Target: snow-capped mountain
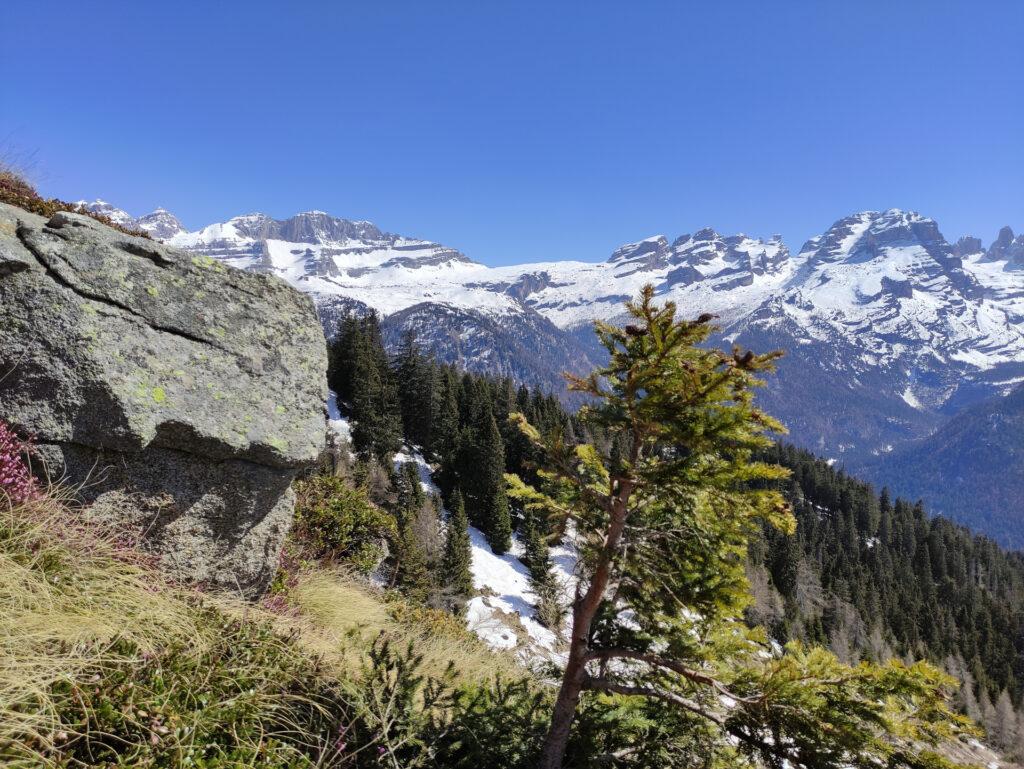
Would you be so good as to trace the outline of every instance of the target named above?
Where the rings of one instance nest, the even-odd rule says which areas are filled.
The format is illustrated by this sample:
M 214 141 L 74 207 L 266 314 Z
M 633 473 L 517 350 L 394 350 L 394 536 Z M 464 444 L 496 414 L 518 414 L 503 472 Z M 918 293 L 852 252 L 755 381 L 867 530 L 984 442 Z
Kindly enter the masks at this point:
M 159 208 L 150 213 L 137 218 L 105 201 L 98 199 L 91 202 L 83 200 L 78 201 L 74 204 L 81 210 L 105 216 L 116 224 L 129 229 L 141 230 L 148 233 L 153 238 L 164 241 L 186 231 L 184 226 L 175 216 L 165 209 Z
M 134 221 L 135 228 L 148 232 L 150 236 L 158 240 L 168 240 L 181 233 L 186 231 L 179 219 L 165 209 L 158 207 L 155 211 L 140 217 Z
M 74 205 L 81 210 L 100 215 L 105 216 L 116 224 L 121 226 L 130 228 L 134 226 L 135 220 L 132 216 L 125 211 L 101 199 L 97 199 L 91 202 L 83 200 L 77 201 Z
M 768 407 L 789 425 L 793 439 L 828 456 L 856 461 L 883 454 L 902 442 L 928 434 L 952 413 L 983 398 L 1006 393 L 1024 378 L 1024 238 L 1005 228 L 987 249 L 979 238 L 965 237 L 950 245 L 932 218 L 894 209 L 845 216 L 793 255 L 778 235 L 762 239 L 704 229 L 672 239 L 659 235 L 622 246 L 601 262 L 563 261 L 488 268 L 439 243 L 387 233 L 369 222 L 345 220 L 315 210 L 281 220 L 253 213 L 187 233 L 166 210 L 133 221 L 172 245 L 221 259 L 236 267 L 273 273 L 316 298 L 328 334 L 344 311 L 373 309 L 381 314 L 389 340 L 410 327 L 443 358 L 476 369 L 508 374 L 531 383 L 557 387 L 561 369 L 587 370 L 601 357 L 588 327 L 593 320 L 621 320 L 624 302 L 650 282 L 661 299 L 675 301 L 683 314 L 715 313 L 722 328 L 718 341 L 788 352 L 765 398 Z M 169 226 L 157 232 L 156 220 Z
M 798 265 L 781 290 L 727 329 L 727 336 L 756 349 L 776 347 L 786 350 L 775 384 L 765 396 L 765 406 L 784 418 L 795 440 L 823 454 L 853 462 L 885 453 L 904 441 L 928 434 L 948 415 L 989 395 L 1007 393 L 1024 375 L 1024 319 L 1012 288 L 1024 289 L 1024 276 L 1005 271 L 1006 261 L 984 263 L 980 251 L 963 257 L 942 237 L 935 221 L 910 212 L 894 211 L 860 213 L 836 222 L 826 233 L 807 242 L 795 259 Z

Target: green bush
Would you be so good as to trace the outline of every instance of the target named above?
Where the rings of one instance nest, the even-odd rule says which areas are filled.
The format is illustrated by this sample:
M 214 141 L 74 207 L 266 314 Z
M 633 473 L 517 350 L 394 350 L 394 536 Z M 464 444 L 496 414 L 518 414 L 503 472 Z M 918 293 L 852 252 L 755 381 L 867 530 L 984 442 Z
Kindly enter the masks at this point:
M 329 475 L 317 475 L 296 483 L 297 503 L 291 541 L 300 558 L 325 563 L 344 563 L 363 573 L 370 573 L 384 557 L 386 540 L 395 536 L 397 530 L 394 518 L 373 504 L 362 489 L 353 487 L 340 477 Z

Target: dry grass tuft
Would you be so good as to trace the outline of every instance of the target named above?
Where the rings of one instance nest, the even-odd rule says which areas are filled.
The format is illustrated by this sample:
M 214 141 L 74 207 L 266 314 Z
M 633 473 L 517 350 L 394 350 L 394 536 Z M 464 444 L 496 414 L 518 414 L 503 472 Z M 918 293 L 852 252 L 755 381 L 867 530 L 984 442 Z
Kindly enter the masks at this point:
M 313 698 L 298 709 L 310 718 L 343 695 L 344 681 L 355 682 L 364 673 L 367 650 L 380 635 L 401 647 L 411 642 L 424 657 L 423 673 L 439 675 L 455 661 L 458 681 L 467 684 L 491 682 L 495 674 L 523 675 L 511 657 L 494 654 L 449 616 L 385 598 L 382 593 L 344 573 L 311 570 L 299 573 L 284 607 L 260 606 L 174 584 L 158 574 L 150 560 L 114 531 L 102 531 L 82 524 L 74 509 L 51 494 L 17 506 L 0 505 L 0 763 L 13 766 L 55 766 L 70 747 L 85 740 L 97 708 L 116 708 L 142 694 L 144 672 L 158 685 L 146 692 L 160 701 L 159 680 L 174 677 L 175 687 L 188 689 L 187 699 L 212 696 L 211 704 L 194 712 L 177 708 L 175 718 L 196 719 L 167 735 L 159 724 L 104 721 L 108 726 L 144 736 L 123 748 L 142 751 L 134 760 L 142 765 L 149 738 L 180 741 L 174 749 L 190 755 L 219 734 L 233 707 L 240 707 L 252 735 L 281 728 L 308 690 Z M 296 740 L 319 738 L 306 722 L 293 728 L 284 724 Z M 255 681 L 255 691 L 236 692 L 231 688 L 239 678 Z M 225 662 L 236 646 L 250 649 Z M 262 737 L 246 748 L 259 751 Z M 127 694 L 134 678 L 140 687 Z
M 177 589 L 162 581 L 111 542 L 74 523 L 69 508 L 48 496 L 17 506 L 0 506 L 0 744 L 27 739 L 45 746 L 51 742 L 58 721 L 50 693 L 57 683 L 76 680 L 85 672 L 123 662 L 110 648 L 118 640 L 125 640 L 146 652 L 153 652 L 184 637 L 191 637 L 199 647 L 211 640 L 210 630 L 195 622 L 195 612 Z
M 311 571 L 302 573 L 289 595 L 298 613 L 278 620 L 282 627 L 298 631 L 298 638 L 314 652 L 343 669 L 351 672 L 367 647 L 382 633 L 397 646 L 404 646 L 411 642 L 424 659 L 423 673 L 439 676 L 454 662 L 458 681 L 465 683 L 482 683 L 499 674 L 508 679 L 522 676 L 524 672 L 511 655 L 493 652 L 448 613 L 415 607 L 396 599 L 387 602 L 370 588 L 342 572 Z

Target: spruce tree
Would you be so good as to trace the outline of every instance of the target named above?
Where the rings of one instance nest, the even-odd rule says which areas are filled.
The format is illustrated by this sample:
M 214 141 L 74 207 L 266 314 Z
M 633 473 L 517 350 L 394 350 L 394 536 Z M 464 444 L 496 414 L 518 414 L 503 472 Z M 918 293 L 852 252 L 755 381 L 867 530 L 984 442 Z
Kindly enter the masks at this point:
M 783 480 L 784 470 L 753 458 L 771 444 L 767 434 L 782 427 L 753 405 L 753 389 L 778 356 L 734 349 L 730 355 L 704 345 L 715 330 L 708 315 L 691 322 L 675 318 L 675 305 L 655 306 L 653 286 L 645 286 L 639 302 L 626 304 L 632 323 L 621 329 L 598 322 L 597 332 L 609 355 L 609 364 L 587 378 L 570 377 L 570 387 L 595 399 L 582 412 L 581 421 L 609 435 L 622 435 L 623 454 L 613 467 L 608 450 L 591 443 L 568 446 L 557 432 L 543 436 L 520 416 L 519 423 L 543 453 L 543 481 L 537 488 L 509 475 L 511 491 L 527 508 L 574 523 L 580 556 L 568 655 L 538 767 L 560 769 L 583 691 L 642 698 L 687 713 L 722 744 L 735 743 L 741 752 L 770 766 L 845 767 L 949 767 L 928 745 L 958 736 L 968 722 L 951 711 L 944 695 L 953 681 L 925 663 L 846 666 L 828 651 L 793 645 L 774 651 L 757 630 L 745 630 L 739 619 L 749 596 L 743 567 L 747 540 L 764 520 L 790 534 L 795 520 L 778 492 L 764 486 Z
M 463 601 L 472 594 L 473 586 L 471 569 L 472 555 L 464 502 L 460 491 L 456 489 L 453 493 L 449 507 L 450 511 L 447 528 L 447 534 L 441 568 L 443 583 L 446 590 L 453 594 L 458 601 Z
M 338 364 L 339 377 L 343 373 L 348 378 L 342 389 L 347 394 L 353 422 L 352 433 L 354 450 L 363 457 L 373 455 L 385 462 L 401 445 L 401 417 L 397 392 L 383 346 L 378 319 L 375 313 L 371 313 L 356 323 L 351 339 L 345 338 L 339 346 L 339 355 L 349 355 L 352 359 Z
M 535 510 L 529 509 L 525 513 L 521 534 L 524 550 L 522 561 L 528 570 L 530 587 L 537 599 L 536 610 L 536 618 L 543 625 L 560 635 L 562 622 L 565 612 L 562 602 L 561 587 L 555 574 L 551 559 L 547 536 Z
M 524 552 L 521 560 L 528 570 L 532 579 L 543 577 L 550 569 L 550 560 L 549 547 L 538 519 L 539 514 L 537 510 L 527 509 L 524 514 L 520 535 Z
M 396 493 L 397 536 L 395 541 L 392 586 L 399 587 L 407 597 L 420 602 L 425 601 L 432 591 L 433 583 L 424 544 L 419 540 L 417 523 L 424 510 L 427 500 L 422 488 L 417 466 L 410 462 L 402 465 L 394 474 L 393 483 Z
M 413 526 L 408 523 L 399 527 L 394 558 L 394 573 L 392 585 L 399 588 L 406 597 L 418 602 L 425 602 L 432 590 L 432 580 L 426 555 Z
M 505 469 L 504 447 L 498 427 L 492 414 L 488 413 L 484 416 L 485 426 L 479 445 L 480 453 L 478 460 L 479 485 L 481 517 L 482 529 L 493 551 L 500 555 L 508 551 L 511 544 L 512 528 L 504 473 Z
M 435 366 L 433 361 L 424 355 L 416 341 L 415 331 L 406 330 L 393 360 L 392 369 L 397 388 L 404 436 L 406 440 L 426 451 L 430 447 L 433 406 L 435 394 Z

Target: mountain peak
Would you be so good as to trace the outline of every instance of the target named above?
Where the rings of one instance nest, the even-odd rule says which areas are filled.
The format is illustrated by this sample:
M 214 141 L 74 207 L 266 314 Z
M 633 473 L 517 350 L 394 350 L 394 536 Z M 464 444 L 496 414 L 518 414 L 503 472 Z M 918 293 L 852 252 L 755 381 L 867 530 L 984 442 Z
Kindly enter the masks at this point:
M 991 244 L 983 259 L 988 262 L 995 261 L 1006 261 L 1008 269 L 1024 268 L 1024 233 L 1015 236 L 1011 227 L 1005 226 L 1000 229 L 997 239 Z
M 800 252 L 812 264 L 848 262 L 856 263 L 873 260 L 898 247 L 920 246 L 935 260 L 944 264 L 951 260 L 956 260 L 953 249 L 941 235 L 936 221 L 917 212 L 894 208 L 883 211 L 864 211 L 852 214 L 837 221 L 821 236 L 808 241 Z
M 157 208 L 152 212 L 138 218 L 135 222 L 136 227 L 147 232 L 152 237 L 158 240 L 167 240 L 187 230 L 178 218 L 164 208 Z

